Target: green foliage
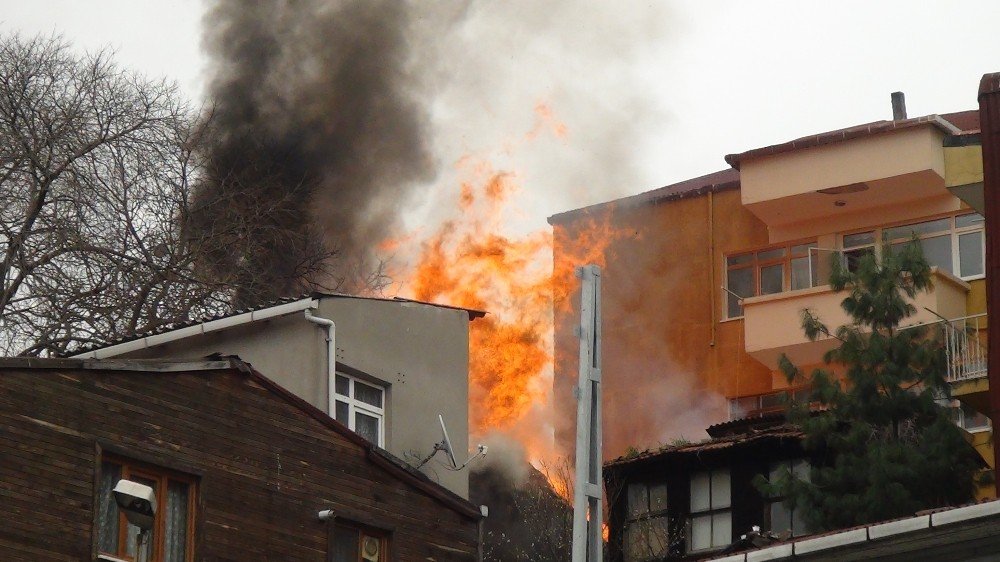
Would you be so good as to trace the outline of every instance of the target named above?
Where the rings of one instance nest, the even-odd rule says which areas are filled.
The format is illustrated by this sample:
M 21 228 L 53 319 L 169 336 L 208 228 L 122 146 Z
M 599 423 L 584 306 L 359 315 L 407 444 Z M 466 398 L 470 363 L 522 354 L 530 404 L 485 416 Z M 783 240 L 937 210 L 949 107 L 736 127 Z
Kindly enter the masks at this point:
M 878 261 L 873 254 L 862 257 L 852 272 L 835 260 L 830 283 L 835 290 L 849 292 L 841 304 L 853 321 L 832 333 L 811 311 L 803 311 L 803 330 L 811 340 L 832 335 L 841 344 L 824 355 L 825 367 L 806 375 L 783 356 L 779 366 L 790 381 L 807 382 L 811 388 L 810 401 L 820 409 L 810 413 L 810 404 L 789 403 L 789 419 L 805 431 L 804 447 L 815 461 L 808 482 L 787 474 L 770 484 L 760 477 L 756 485 L 764 492 L 786 495 L 791 506 L 799 510 L 814 531 L 830 530 L 909 515 L 919 510 L 968 502 L 973 498 L 975 476 L 980 466 L 976 454 L 936 400 L 949 397 L 945 352 L 939 337 L 922 327 L 899 329 L 901 323 L 915 312 L 911 297 L 931 288 L 931 271 L 915 242 L 895 253 L 887 246 Z

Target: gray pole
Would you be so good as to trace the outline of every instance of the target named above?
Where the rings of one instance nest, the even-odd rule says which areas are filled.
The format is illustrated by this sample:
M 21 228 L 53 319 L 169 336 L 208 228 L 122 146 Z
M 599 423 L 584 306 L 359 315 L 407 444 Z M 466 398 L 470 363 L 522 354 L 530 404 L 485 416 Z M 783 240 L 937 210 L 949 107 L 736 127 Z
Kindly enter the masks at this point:
M 602 529 L 602 474 L 601 370 L 601 275 L 600 268 L 594 265 L 587 265 L 576 270 L 577 277 L 581 278 L 581 322 L 577 334 L 580 340 L 580 360 L 579 383 L 575 391 L 578 404 L 576 450 L 572 562 L 601 562 L 603 552 Z

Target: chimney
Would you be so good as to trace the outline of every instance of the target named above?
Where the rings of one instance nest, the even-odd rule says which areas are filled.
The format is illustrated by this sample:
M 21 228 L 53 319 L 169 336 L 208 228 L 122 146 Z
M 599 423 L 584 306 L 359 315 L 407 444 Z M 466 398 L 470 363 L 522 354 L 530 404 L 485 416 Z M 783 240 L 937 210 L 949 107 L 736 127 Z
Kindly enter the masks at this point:
M 903 92 L 893 92 L 891 95 L 891 100 L 893 116 L 893 121 L 907 119 L 905 103 L 905 97 Z

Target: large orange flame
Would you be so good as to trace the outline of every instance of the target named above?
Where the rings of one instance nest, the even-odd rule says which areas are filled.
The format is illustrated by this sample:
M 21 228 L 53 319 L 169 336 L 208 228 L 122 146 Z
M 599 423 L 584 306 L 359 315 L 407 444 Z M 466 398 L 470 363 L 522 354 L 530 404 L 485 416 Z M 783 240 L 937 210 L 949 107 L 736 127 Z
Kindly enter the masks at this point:
M 453 217 L 420 242 L 415 266 L 411 271 L 393 272 L 401 294 L 410 298 L 485 311 L 489 315 L 470 324 L 470 428 L 476 438 L 493 430 L 507 433 L 522 443 L 532 462 L 555 462 L 551 420 L 553 306 L 565 306 L 577 283 L 571 267 L 588 263 L 604 264 L 606 246 L 619 235 L 610 227 L 610 213 L 592 217 L 570 232 L 558 227 L 553 234 L 546 228 L 523 235 L 510 234 L 504 219 L 522 188 L 515 173 L 494 169 L 486 160 L 466 156 L 457 164 L 463 179 Z M 519 145 L 531 141 L 546 129 L 559 138 L 566 135 L 566 127 L 556 121 L 548 107 L 541 104 L 535 109 L 538 122 Z M 572 244 L 564 243 L 561 247 L 581 248 L 580 253 L 553 271 L 552 256 L 553 242 L 573 236 Z M 384 245 L 395 249 L 398 240 Z

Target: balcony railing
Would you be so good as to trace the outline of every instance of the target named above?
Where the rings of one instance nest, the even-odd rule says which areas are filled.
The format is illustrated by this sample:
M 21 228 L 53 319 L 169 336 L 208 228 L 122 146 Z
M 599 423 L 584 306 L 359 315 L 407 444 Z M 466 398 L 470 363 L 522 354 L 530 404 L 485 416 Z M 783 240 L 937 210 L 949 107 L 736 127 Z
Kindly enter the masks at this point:
M 956 382 L 984 377 L 987 375 L 987 355 L 986 348 L 987 322 L 986 313 L 939 322 L 944 332 L 944 338 L 947 357 L 947 379 L 952 382 Z

